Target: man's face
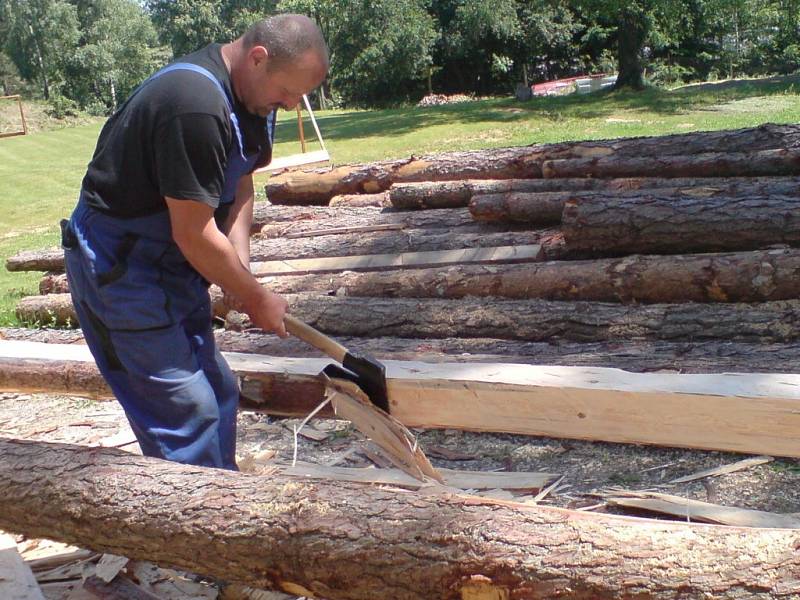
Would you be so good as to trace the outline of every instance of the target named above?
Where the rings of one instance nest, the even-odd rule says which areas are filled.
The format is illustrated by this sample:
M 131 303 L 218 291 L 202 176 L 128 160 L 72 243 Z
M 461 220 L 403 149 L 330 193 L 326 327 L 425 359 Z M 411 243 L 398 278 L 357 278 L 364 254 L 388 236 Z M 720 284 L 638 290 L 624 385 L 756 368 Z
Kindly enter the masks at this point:
M 237 91 L 240 100 L 250 113 L 264 117 L 277 108 L 291 109 L 301 101 L 303 95 L 309 93 L 320 85 L 326 76 L 325 68 L 314 52 L 309 52 L 292 63 L 279 63 L 269 60 L 266 49 L 262 47 L 254 47 L 249 51 L 240 87 Z

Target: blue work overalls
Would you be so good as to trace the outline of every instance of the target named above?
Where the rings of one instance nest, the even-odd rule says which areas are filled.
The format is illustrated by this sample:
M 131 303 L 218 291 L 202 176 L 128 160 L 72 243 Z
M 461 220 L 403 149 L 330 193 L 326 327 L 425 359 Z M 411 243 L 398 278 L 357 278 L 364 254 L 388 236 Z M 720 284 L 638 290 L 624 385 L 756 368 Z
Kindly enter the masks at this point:
M 138 218 L 116 218 L 93 209 L 81 197 L 68 223 L 64 222 L 64 244 L 67 273 L 74 306 L 86 341 L 102 373 L 124 409 L 144 454 L 184 463 L 235 470 L 236 416 L 239 396 L 238 381 L 216 347 L 212 331 L 208 282 L 189 264 L 173 240 L 168 210 Z M 136 94 L 152 80 L 174 70 L 190 70 L 211 80 L 226 101 L 235 140 L 228 154 L 220 206 L 215 213 L 218 223 L 228 213 L 240 177 L 252 171 L 259 154 L 247 155 L 231 99 L 220 82 L 207 70 L 191 63 L 176 63 L 159 71 L 141 85 Z M 266 141 L 271 147 L 275 113 L 267 121 Z

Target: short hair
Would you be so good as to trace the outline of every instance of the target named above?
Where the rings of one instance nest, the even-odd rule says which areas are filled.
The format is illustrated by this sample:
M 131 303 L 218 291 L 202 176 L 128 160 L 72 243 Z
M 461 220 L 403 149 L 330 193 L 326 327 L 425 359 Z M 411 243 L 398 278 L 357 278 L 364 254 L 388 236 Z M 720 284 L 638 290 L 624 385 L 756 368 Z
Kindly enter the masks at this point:
M 283 64 L 294 61 L 310 51 L 314 51 L 320 58 L 327 70 L 329 63 L 329 51 L 319 27 L 311 19 L 304 15 L 287 13 L 271 16 L 256 23 L 249 28 L 243 36 L 243 44 L 247 49 L 257 46 L 264 46 L 273 60 L 279 64 Z

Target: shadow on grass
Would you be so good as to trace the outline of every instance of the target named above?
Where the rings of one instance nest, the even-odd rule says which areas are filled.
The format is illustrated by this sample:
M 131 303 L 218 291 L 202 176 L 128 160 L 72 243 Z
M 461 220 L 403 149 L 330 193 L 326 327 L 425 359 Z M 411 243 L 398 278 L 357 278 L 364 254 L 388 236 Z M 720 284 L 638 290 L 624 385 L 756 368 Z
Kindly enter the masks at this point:
M 740 80 L 683 87 L 673 90 L 650 88 L 642 92 L 613 91 L 594 94 L 535 98 L 524 103 L 511 99 L 491 99 L 436 107 L 420 108 L 413 107 L 326 115 L 317 117 L 326 138 L 332 140 L 348 140 L 373 136 L 402 135 L 433 126 L 458 126 L 466 124 L 512 123 L 533 118 L 554 122 L 570 119 L 586 119 L 606 117 L 622 111 L 634 111 L 671 115 L 701 110 L 734 101 L 753 97 L 800 93 L 800 75 L 750 80 Z

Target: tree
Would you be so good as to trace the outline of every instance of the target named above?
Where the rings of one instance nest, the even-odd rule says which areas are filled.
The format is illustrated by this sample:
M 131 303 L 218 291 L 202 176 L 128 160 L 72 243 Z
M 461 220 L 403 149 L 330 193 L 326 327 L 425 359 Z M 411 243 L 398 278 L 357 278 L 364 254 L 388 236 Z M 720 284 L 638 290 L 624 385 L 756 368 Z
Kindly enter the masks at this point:
M 175 56 L 183 55 L 194 51 L 211 42 L 228 42 L 239 36 L 251 24 L 275 11 L 276 0 L 144 0 L 162 41 L 170 46 Z
M 3 0 L 0 9 L 3 19 L 7 24 L 5 48 L 23 78 L 37 82 L 41 87 L 44 98 L 49 99 L 54 88 L 60 87 L 63 82 L 63 67 L 66 58 L 76 46 L 79 36 L 78 24 L 75 7 L 64 0 Z
M 415 87 L 420 87 L 432 62 L 432 48 L 438 36 L 433 18 L 426 11 L 423 0 L 379 0 L 371 2 L 360 0 L 346 0 L 323 2 L 311 0 L 282 0 L 277 9 L 282 12 L 297 12 L 311 15 L 320 26 L 332 51 L 330 77 L 331 87 L 347 104 L 366 105 L 400 99 Z
M 113 111 L 121 101 L 166 58 L 158 46 L 155 28 L 141 6 L 133 0 L 77 0 L 76 4 L 81 34 L 79 45 L 65 65 L 68 73 L 67 94 L 85 108 L 93 108 L 99 112 Z

